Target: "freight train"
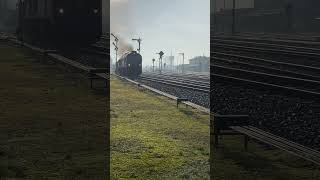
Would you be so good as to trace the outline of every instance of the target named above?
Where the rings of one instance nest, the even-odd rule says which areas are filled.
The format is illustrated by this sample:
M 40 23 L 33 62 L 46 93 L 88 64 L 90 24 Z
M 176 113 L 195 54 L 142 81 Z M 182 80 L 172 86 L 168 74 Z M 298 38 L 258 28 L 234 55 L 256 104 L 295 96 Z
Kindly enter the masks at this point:
M 116 74 L 120 75 L 121 76 L 127 77 L 131 79 L 135 79 L 141 75 L 142 73 L 142 57 L 139 53 L 135 51 L 130 51 L 132 52 L 125 53 L 116 63 Z
M 98 41 L 102 33 L 102 0 L 18 0 L 18 9 L 19 15 L 18 19 L 17 36 L 19 39 L 32 44 L 49 44 L 61 46 L 76 45 L 82 46 L 94 43 Z

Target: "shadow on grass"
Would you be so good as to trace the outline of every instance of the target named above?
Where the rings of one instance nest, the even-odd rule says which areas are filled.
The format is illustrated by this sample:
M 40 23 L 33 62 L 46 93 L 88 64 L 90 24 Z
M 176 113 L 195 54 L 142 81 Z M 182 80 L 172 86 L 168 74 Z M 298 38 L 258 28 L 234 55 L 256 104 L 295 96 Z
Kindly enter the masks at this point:
M 178 110 L 186 115 L 191 116 L 195 116 L 195 112 L 193 111 L 192 111 L 191 107 L 181 107 L 179 106 Z
M 222 147 L 222 148 L 217 149 L 213 150 L 213 153 L 218 154 L 218 157 L 213 157 L 213 161 L 220 159 L 233 161 L 235 165 L 244 170 L 242 173 L 247 174 L 247 173 L 251 174 L 248 176 L 253 177 L 267 179 L 287 180 L 290 175 L 289 173 L 285 172 L 285 170 L 278 167 L 273 164 L 274 163 L 269 160 L 271 159 L 264 158 L 252 152 L 237 151 Z M 228 169 L 225 170 L 228 171 Z

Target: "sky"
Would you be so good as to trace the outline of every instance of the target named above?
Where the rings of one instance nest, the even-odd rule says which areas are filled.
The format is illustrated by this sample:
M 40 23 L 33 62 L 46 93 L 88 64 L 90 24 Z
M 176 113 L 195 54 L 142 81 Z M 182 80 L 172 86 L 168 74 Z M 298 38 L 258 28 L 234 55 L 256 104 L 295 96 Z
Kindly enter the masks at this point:
M 111 11 L 110 15 L 111 23 L 111 32 L 120 37 L 124 43 L 136 49 L 138 48 L 138 43 L 130 39 L 142 37 L 141 52 L 144 66 L 152 64 L 152 60 L 154 57 L 157 61 L 159 58 L 158 52 L 163 51 L 167 55 L 172 55 L 176 56 L 175 63 L 182 62 L 182 56 L 179 56 L 179 53 L 185 53 L 185 63 L 188 63 L 187 59 L 202 55 L 209 56 L 210 52 L 210 0 L 124 0 L 111 0 Z M 111 51 L 112 59 L 115 59 L 115 52 L 113 47 L 111 47 Z M 113 39 L 111 37 L 111 44 Z

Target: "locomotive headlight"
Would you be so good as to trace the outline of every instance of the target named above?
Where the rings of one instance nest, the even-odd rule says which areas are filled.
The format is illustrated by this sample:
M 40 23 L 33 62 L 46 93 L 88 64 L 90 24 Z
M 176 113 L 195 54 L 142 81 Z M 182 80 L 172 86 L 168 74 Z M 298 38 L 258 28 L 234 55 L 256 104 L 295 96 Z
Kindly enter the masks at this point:
M 59 11 L 60 14 L 64 14 L 64 9 L 62 8 L 60 8 Z
M 132 65 L 128 64 L 129 67 Z
M 94 14 L 97 14 L 98 13 L 98 9 L 93 9 Z

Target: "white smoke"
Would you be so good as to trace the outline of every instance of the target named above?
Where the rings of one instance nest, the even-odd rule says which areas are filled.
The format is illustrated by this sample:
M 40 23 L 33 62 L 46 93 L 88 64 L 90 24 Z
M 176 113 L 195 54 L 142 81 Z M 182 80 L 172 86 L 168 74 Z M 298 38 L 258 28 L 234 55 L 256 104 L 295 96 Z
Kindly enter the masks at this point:
M 134 22 L 132 16 L 132 7 L 130 7 L 130 3 L 129 0 L 111 0 L 110 3 L 110 27 L 111 33 L 115 34 L 119 39 L 118 47 L 119 49 L 119 55 L 123 55 L 125 53 L 133 50 L 133 45 L 129 41 L 122 37 L 128 36 L 127 37 L 133 36 L 135 28 Z

